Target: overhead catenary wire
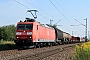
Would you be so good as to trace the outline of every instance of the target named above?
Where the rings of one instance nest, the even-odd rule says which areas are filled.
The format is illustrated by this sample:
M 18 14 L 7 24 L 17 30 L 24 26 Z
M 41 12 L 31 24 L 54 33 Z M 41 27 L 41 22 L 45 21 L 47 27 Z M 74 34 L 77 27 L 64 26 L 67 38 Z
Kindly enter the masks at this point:
M 15 0 L 12 1 L 14 1 L 26 8 L 29 9 L 31 9 L 21 3 Z
M 56 24 L 62 20 L 60 19 L 59 21 L 54 24 Z
M 73 17 L 69 14 L 67 13 L 69 12 L 66 12 L 65 10 L 60 4 L 57 0 L 55 0 L 58 5 L 63 9 L 63 12 L 64 10 L 72 19 Z
M 58 4 L 59 4 L 59 5 L 69 16 L 82 25 L 85 26 L 85 25 L 80 22 L 76 19 L 74 19 L 71 15 L 66 12 L 64 8 L 60 5 L 60 3 L 57 2 L 59 1 L 55 0 L 57 3 Z
M 76 19 L 75 19 L 77 22 L 86 27 L 85 25 L 80 22 Z
M 50 16 L 53 17 L 52 15 L 45 11 L 44 11 L 38 7 L 26 0 L 25 0 L 26 2 L 35 7 L 41 11 L 44 12 Z
M 68 16 L 69 16 L 75 20 L 77 22 L 81 24 L 79 25 L 82 25 L 86 27 L 86 26 L 76 19 L 75 19 L 69 14 L 67 13 L 69 12 L 66 12 L 65 10 L 60 4 L 57 0 L 55 0 L 56 2 L 63 10 L 64 11 L 68 14 Z M 79 26 L 78 24 L 77 26 Z M 76 26 L 76 25 L 75 24 L 75 26 Z
M 52 4 L 59 12 L 61 14 L 71 23 L 68 19 L 57 7 L 51 0 L 49 0 Z
M 64 10 L 64 8 L 56 1 L 58 0 L 55 0 L 59 5 L 68 15 L 69 16 L 82 25 L 84 26 L 86 26 L 74 18 Z M 59 13 L 61 11 L 56 7 L 58 6 L 56 6 L 51 2 L 53 1 L 48 0 L 58 9 Z
M 30 9 L 30 8 L 26 6 L 15 0 L 12 1 L 14 1 L 28 9 Z M 64 16 L 61 12 L 52 2 L 52 1 L 49 0 L 57 9 L 60 13 Z M 39 14 L 41 16 L 45 18 L 45 19 L 49 19 L 45 17 Z M 82 24 L 82 23 L 75 19 L 75 20 L 81 24 Z M 62 9 L 71 17 L 63 8 Z M 55 1 L 61 6 L 56 0 Z M 29 2 L 26 0 L 25 0 L 25 1 Z M 29 3 L 32 5 L 30 2 Z M 41 8 L 40 10 L 42 11 Z M 34 5 L 33 4 L 33 6 L 34 6 Z M 35 7 L 36 7 L 36 6 L 35 5 Z M 37 8 L 38 8 L 38 7 L 37 6 Z M 67 18 L 66 17 L 66 19 L 67 19 Z
M 65 17 L 63 18 L 66 18 L 69 23 L 71 23 L 68 19 L 57 7 L 51 0 L 49 0 L 50 2 L 59 12 L 61 14 Z M 56 24 L 61 21 L 59 20 Z M 67 27 L 66 29 L 68 29 Z M 69 31 L 70 31 L 70 30 L 69 29 Z
M 30 8 L 19 2 L 15 0 L 12 0 L 24 7 L 28 9 L 30 9 Z M 48 18 L 38 13 L 38 14 L 47 20 L 50 20 Z

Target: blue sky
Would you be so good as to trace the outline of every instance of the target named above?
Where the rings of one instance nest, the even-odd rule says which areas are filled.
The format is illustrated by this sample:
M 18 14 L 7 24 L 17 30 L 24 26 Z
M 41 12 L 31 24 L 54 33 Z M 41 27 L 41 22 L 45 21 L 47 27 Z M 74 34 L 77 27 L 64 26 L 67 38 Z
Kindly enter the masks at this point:
M 47 23 L 49 24 L 50 23 L 50 19 L 54 20 L 52 22 L 52 24 L 54 24 L 61 19 L 61 21 L 56 25 L 61 25 L 63 26 L 59 26 L 57 27 L 63 31 L 70 33 L 72 36 L 72 32 L 73 30 L 73 34 L 76 36 L 80 36 L 81 37 L 85 36 L 85 27 L 81 25 L 76 21 L 74 20 L 76 19 L 82 23 L 83 24 L 85 24 L 85 20 L 83 19 L 87 18 L 88 20 L 88 31 L 90 31 L 90 26 L 89 28 L 90 24 L 89 25 L 90 19 L 89 21 L 90 17 L 90 0 L 52 0 L 48 1 L 50 0 L 15 0 L 22 4 L 26 6 L 27 7 L 29 8 L 26 8 L 23 6 L 19 4 L 13 0 L 0 0 L 0 26 L 2 26 L 14 24 L 16 25 L 20 20 L 24 21 L 25 17 L 30 17 L 32 18 L 31 14 L 26 11 L 29 10 L 35 9 L 39 11 L 37 13 L 38 17 L 39 18 L 35 19 L 43 24 L 47 24 Z M 55 5 L 59 10 L 59 11 L 53 6 Z M 70 26 L 72 25 L 80 25 L 78 26 Z M 53 2 L 51 3 L 50 1 L 51 1 Z M 42 17 L 43 16 L 45 17 Z

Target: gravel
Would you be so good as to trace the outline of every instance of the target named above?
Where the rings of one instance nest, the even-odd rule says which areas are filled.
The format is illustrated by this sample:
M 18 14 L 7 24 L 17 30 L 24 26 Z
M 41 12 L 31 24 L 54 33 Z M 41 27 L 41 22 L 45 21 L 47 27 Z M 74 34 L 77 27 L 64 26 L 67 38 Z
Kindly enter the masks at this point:
M 43 47 L 43 48 L 36 48 L 36 49 L 26 49 L 26 50 L 7 50 L 7 51 L 0 51 L 0 60 L 9 60 L 12 59 L 12 60 L 18 57 L 22 57 L 22 56 L 28 56 L 33 54 L 42 53 L 46 51 L 50 51 L 51 50 L 51 51 L 55 49 L 58 49 L 58 48 L 61 50 L 59 53 L 54 54 L 47 57 L 46 57 L 40 60 L 70 60 L 71 57 L 72 57 L 73 53 L 75 51 L 75 47 L 72 47 L 73 45 L 76 45 L 76 44 L 66 44 L 66 45 L 59 45 L 59 46 Z M 63 47 L 66 47 L 66 48 L 63 49 Z M 67 45 L 68 47 L 66 47 Z M 53 52 L 54 52 L 54 51 Z
M 55 54 L 41 60 L 70 60 L 71 56 L 72 58 L 73 53 L 75 50 L 75 48 L 69 47 L 70 48 L 65 48 L 63 51 L 56 54 Z

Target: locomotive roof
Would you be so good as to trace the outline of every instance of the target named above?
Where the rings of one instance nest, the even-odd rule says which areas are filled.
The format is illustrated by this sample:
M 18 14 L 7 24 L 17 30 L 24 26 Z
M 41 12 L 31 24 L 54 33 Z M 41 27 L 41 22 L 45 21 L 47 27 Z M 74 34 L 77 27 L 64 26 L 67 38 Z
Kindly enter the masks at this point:
M 31 24 L 29 23 L 33 24 L 33 22 L 18 22 L 18 24 Z

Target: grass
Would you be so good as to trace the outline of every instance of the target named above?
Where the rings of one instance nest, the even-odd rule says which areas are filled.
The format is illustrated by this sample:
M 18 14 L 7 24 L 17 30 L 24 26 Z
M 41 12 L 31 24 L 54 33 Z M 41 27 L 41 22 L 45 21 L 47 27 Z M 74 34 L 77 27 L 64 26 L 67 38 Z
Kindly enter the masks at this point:
M 16 48 L 14 41 L 5 41 L 1 40 L 0 43 L 0 51 L 5 50 L 17 49 Z
M 15 44 L 14 41 L 5 41 L 1 40 L 0 43 L 0 45 L 11 44 Z

